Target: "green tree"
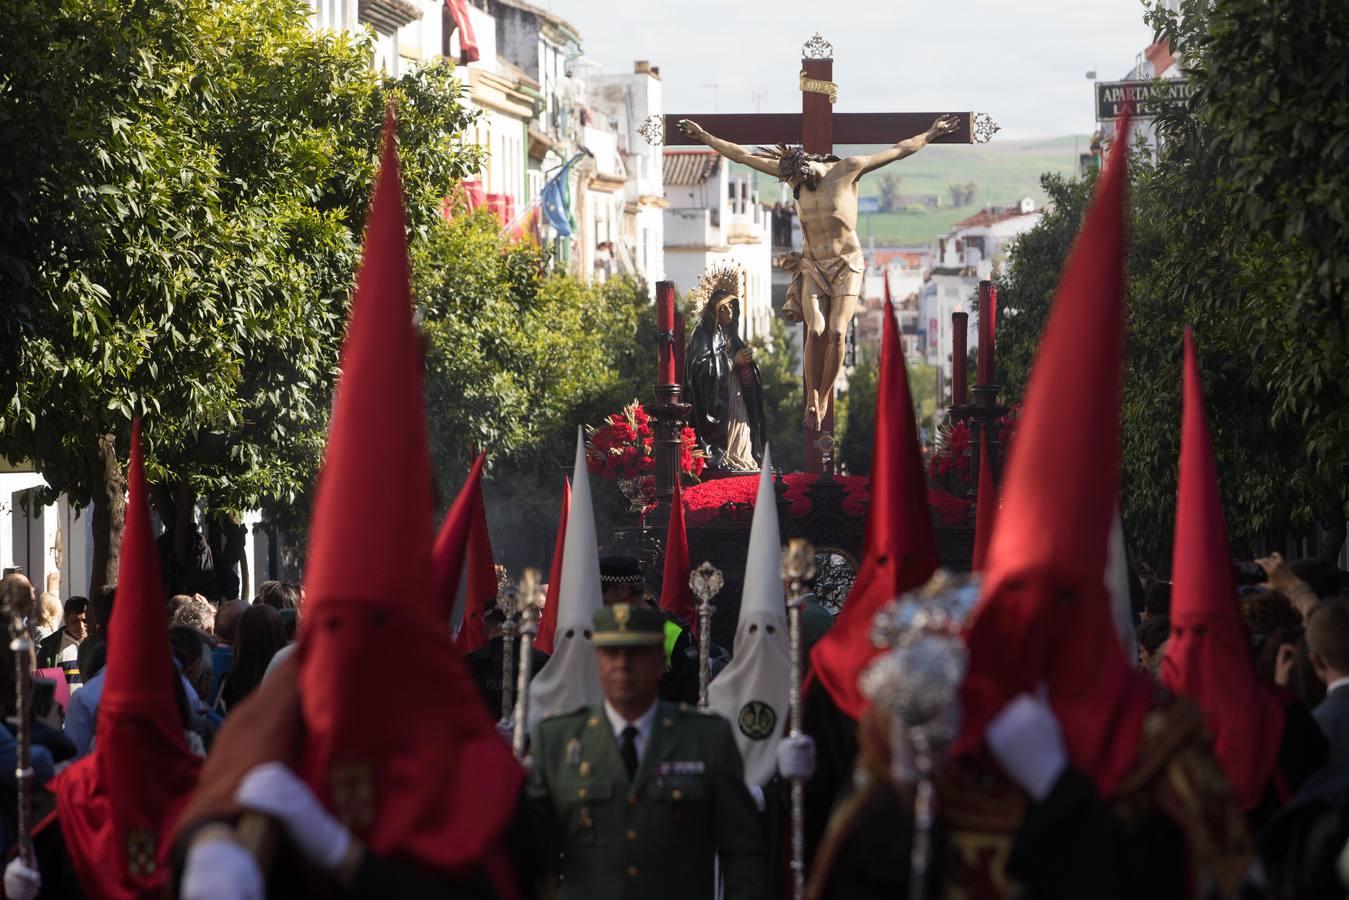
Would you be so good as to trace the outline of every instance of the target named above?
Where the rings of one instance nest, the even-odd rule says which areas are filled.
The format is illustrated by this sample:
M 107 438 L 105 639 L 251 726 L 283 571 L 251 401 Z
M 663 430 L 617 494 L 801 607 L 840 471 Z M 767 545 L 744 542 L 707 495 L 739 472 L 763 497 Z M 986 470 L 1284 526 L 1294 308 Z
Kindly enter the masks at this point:
M 889 213 L 898 211 L 902 203 L 901 187 L 902 177 L 891 173 L 884 173 L 880 179 L 880 208 L 881 212 Z
M 1024 393 L 1031 367 L 1058 278 L 1078 229 L 1093 182 L 1066 179 L 1051 173 L 1042 176 L 1041 183 L 1048 196 L 1046 210 L 1035 227 L 1015 240 L 1011 263 L 999 287 L 1000 312 L 996 337 L 997 373 L 1002 382 L 1005 398 L 1018 398 Z
M 53 490 L 93 504 L 94 585 L 114 577 L 123 506 L 123 462 L 130 417 L 145 415 L 149 473 L 165 518 L 185 522 L 195 498 L 221 512 L 295 501 L 309 485 L 320 451 L 385 104 L 396 99 L 400 110 L 400 150 L 414 242 L 424 238 L 454 180 L 477 167 L 477 153 L 457 141 L 470 118 L 448 65 L 433 65 L 400 80 L 384 80 L 370 69 L 371 39 L 309 30 L 307 5 L 296 0 L 161 0 L 146 2 L 14 0 L 0 10 L 0 289 L 15 312 L 4 323 L 9 352 L 0 355 L 0 453 L 34 462 Z
M 763 386 L 768 443 L 771 447 L 774 467 L 784 472 L 800 471 L 804 463 L 803 429 L 803 392 L 801 360 L 797 344 L 783 319 L 775 315 L 771 320 L 769 339 L 753 344 Z
M 1298 441 L 1300 465 L 1288 474 L 1301 498 L 1288 515 L 1295 525 L 1318 519 L 1329 531 L 1321 555 L 1331 558 L 1343 541 L 1349 465 L 1349 342 L 1345 286 L 1349 273 L 1349 96 L 1349 7 L 1334 0 L 1235 0 L 1214 5 L 1184 0 L 1176 13 L 1154 3 L 1146 16 L 1157 32 L 1182 50 L 1196 93 L 1189 104 L 1170 115 L 1163 125 L 1174 149 L 1162 163 L 1188 188 L 1210 188 L 1207 194 L 1188 193 L 1212 208 L 1215 222 L 1230 222 L 1236 290 L 1201 280 L 1176 286 L 1185 305 L 1226 312 L 1238 331 L 1261 386 L 1271 397 L 1269 425 L 1287 441 Z
M 869 353 L 859 350 L 859 361 L 848 377 L 848 389 L 845 395 L 848 414 L 847 427 L 840 440 L 840 457 L 850 475 L 869 475 L 871 471 L 876 418 L 878 413 L 876 402 L 878 389 L 879 361 L 873 359 Z M 932 433 L 936 404 L 936 367 L 920 364 L 906 363 L 908 384 L 918 427 Z
M 938 405 L 936 382 L 937 368 L 923 363 L 909 363 L 907 373 L 909 387 L 915 410 L 916 422 L 920 430 L 926 430 L 930 436 L 934 433 L 935 416 Z
M 1181 333 L 1187 323 L 1195 328 L 1230 535 L 1239 549 L 1263 537 L 1272 547 L 1282 547 L 1289 536 L 1319 520 L 1331 534 L 1342 519 L 1340 486 L 1320 477 L 1310 451 L 1307 431 L 1300 423 L 1277 419 L 1271 352 L 1282 360 L 1307 354 L 1288 314 L 1297 288 L 1288 258 L 1291 249 L 1256 232 L 1232 214 L 1231 188 L 1216 178 L 1217 155 L 1191 156 L 1188 144 L 1167 147 L 1157 165 L 1140 153 L 1131 161 L 1126 373 L 1122 409 L 1123 507 L 1126 529 L 1140 550 L 1164 567 L 1169 561 L 1179 445 Z M 1004 312 L 998 331 L 999 370 L 1010 401 L 1022 396 L 1057 280 L 1080 223 L 1093 184 L 1047 176 L 1043 181 L 1054 205 L 1037 226 L 1019 239 L 1000 291 Z M 1072 414 L 1065 413 L 1065 427 L 1072 427 Z
M 489 467 L 484 489 L 494 552 L 512 571 L 549 562 L 563 477 L 570 474 L 578 426 L 594 424 L 636 398 L 649 404 L 655 373 L 655 314 L 645 285 L 629 279 L 612 279 L 601 286 L 546 270 L 544 253 L 534 245 L 503 240 L 499 223 L 489 212 L 481 211 L 432 226 L 413 258 L 418 303 L 427 345 L 427 403 L 433 464 L 446 506 L 461 482 L 476 449 L 487 450 Z M 601 534 L 622 521 L 626 507 L 618 491 L 596 481 L 594 495 Z
M 952 184 L 947 187 L 951 197 L 952 207 L 962 207 L 974 203 L 977 190 L 977 186 L 976 182 L 972 181 L 964 184 Z
M 1222 184 L 1236 189 L 1229 198 L 1231 208 L 1251 233 L 1265 234 L 1300 251 L 1290 261 L 1300 264 L 1291 313 L 1313 315 L 1319 323 L 1329 318 L 1344 327 L 1346 284 L 1349 279 L 1349 87 L 1349 5 L 1333 0 L 1229 0 L 1218 5 L 1201 0 L 1183 0 L 1176 11 L 1152 2 L 1146 18 L 1158 33 L 1183 51 L 1187 74 L 1197 89 L 1191 104 L 1171 121 L 1173 136 L 1185 135 L 1192 149 L 1209 143 L 1223 149 L 1217 174 Z
M 878 364 L 864 348 L 858 348 L 858 363 L 848 374 L 848 389 L 840 398 L 840 403 L 847 409 L 847 421 L 839 441 L 839 459 L 849 475 L 868 475 L 871 470 L 875 424 L 878 381 Z

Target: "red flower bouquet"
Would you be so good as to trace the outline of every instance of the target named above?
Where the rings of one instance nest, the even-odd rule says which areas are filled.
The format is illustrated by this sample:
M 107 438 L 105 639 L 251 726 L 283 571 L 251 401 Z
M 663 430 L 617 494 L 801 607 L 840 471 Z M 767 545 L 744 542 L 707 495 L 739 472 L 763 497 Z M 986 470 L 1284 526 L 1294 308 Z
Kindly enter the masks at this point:
M 616 481 L 635 511 L 645 510 L 655 500 L 655 481 L 654 434 L 649 416 L 640 402 L 635 400 L 622 410 L 607 417 L 600 427 L 587 427 L 588 438 L 586 453 L 588 470 L 595 475 Z M 680 474 L 696 481 L 705 467 L 705 458 L 697 445 L 694 430 L 685 426 L 681 433 Z
M 973 468 L 975 433 L 968 421 L 948 421 L 939 426 L 936 444 L 928 463 L 929 485 L 957 497 L 967 497 L 975 492 L 978 477 Z M 1015 433 L 1020 407 L 1019 403 L 993 422 L 992 434 L 1001 445 L 1001 458 L 1005 459 Z
M 929 463 L 929 481 L 932 486 L 958 497 L 963 497 L 972 489 L 970 447 L 973 433 L 967 422 L 962 421 L 953 423 L 948 420 L 939 426 L 936 446 Z

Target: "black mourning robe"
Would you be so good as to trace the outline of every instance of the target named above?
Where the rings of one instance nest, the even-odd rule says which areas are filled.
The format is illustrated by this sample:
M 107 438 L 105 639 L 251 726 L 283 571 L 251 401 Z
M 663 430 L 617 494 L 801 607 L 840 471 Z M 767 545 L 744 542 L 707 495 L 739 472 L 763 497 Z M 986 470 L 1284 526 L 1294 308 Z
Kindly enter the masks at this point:
M 730 395 L 733 379 L 739 379 L 733 365 L 734 355 L 746 346 L 739 334 L 739 306 L 737 300 L 731 325 L 722 329 L 711 316 L 704 316 L 689 339 L 685 355 L 685 384 L 692 410 L 690 419 L 700 447 L 706 455 L 708 469 L 724 469 L 727 448 Z M 754 461 L 761 464 L 766 433 L 762 384 L 757 364 L 751 361 L 752 383 L 742 387 Z

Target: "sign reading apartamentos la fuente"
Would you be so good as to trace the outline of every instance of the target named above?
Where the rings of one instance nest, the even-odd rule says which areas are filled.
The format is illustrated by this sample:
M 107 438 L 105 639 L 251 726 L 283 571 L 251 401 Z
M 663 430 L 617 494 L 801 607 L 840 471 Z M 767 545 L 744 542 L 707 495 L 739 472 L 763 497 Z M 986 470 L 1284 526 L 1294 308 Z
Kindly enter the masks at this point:
M 1165 80 L 1099 82 L 1095 85 L 1096 93 L 1097 119 L 1102 121 L 1119 118 L 1123 113 L 1126 103 L 1133 103 L 1133 116 L 1145 118 L 1152 117 L 1164 111 L 1172 105 L 1183 102 L 1191 96 L 1195 89 L 1186 78 Z

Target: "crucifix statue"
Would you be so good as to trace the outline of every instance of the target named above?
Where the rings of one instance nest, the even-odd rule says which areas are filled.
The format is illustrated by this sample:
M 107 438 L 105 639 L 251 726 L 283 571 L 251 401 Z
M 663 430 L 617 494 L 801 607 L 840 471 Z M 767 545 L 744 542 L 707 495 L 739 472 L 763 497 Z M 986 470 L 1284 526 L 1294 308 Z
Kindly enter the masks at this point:
M 804 46 L 800 83 L 803 100 L 803 114 L 712 115 L 693 118 L 672 115 L 652 128 L 671 144 L 703 143 L 726 158 L 779 178 L 793 189 L 803 236 L 802 253 L 792 252 L 777 262 L 793 276 L 783 308 L 784 318 L 804 325 L 804 417 L 806 471 L 819 472 L 831 468 L 834 387 L 843 363 L 846 332 L 856 310 L 866 265 L 857 233 L 858 183 L 861 176 L 908 156 L 932 142 L 967 143 L 979 137 L 986 140 L 996 128 L 988 118 L 967 113 L 833 114 L 831 107 L 837 98 L 838 87 L 832 81 L 832 47 L 817 34 Z M 840 158 L 832 153 L 834 140 L 851 144 L 890 145 L 874 154 Z M 754 152 L 745 145 L 766 144 Z

